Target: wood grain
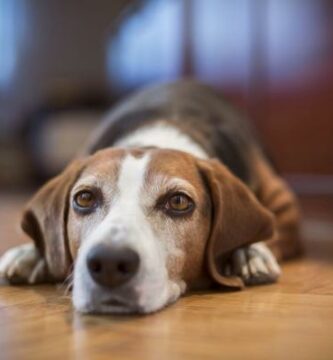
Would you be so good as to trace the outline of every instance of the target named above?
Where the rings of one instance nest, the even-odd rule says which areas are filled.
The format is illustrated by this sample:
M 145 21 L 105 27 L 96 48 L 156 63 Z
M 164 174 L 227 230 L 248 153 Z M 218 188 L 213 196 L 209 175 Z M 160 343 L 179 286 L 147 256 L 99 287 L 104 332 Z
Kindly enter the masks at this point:
M 303 359 L 326 360 L 333 359 L 333 213 L 333 199 L 320 199 L 315 202 L 304 201 L 306 221 L 304 228 L 304 237 L 306 245 L 306 257 L 283 265 L 283 276 L 279 284 L 268 286 L 249 288 L 244 291 L 223 293 L 219 292 L 199 293 L 188 295 L 169 308 L 150 316 L 84 316 L 73 312 L 69 298 L 64 295 L 64 289 L 58 286 L 14 287 L 0 286 L 0 359 L 107 359 L 243 359 Z M 2 196 L 0 208 L 1 224 L 1 251 L 20 240 L 15 237 L 11 220 L 15 218 L 18 208 L 25 198 Z

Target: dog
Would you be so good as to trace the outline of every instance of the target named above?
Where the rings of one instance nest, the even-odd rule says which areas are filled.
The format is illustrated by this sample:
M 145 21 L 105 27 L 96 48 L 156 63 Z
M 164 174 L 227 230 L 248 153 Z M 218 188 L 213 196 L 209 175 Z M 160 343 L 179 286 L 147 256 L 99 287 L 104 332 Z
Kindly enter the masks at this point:
M 149 313 L 157 311 L 174 302 L 187 291 L 219 286 L 228 289 L 240 289 L 247 285 L 256 285 L 276 282 L 281 272 L 279 262 L 298 254 L 301 248 L 299 238 L 299 208 L 295 196 L 282 179 L 275 171 L 260 146 L 248 122 L 224 99 L 208 86 L 191 81 L 179 81 L 174 83 L 158 85 L 142 90 L 126 99 L 113 109 L 91 137 L 81 153 L 61 174 L 44 185 L 26 206 L 22 219 L 22 229 L 34 242 L 8 250 L 0 259 L 0 274 L 12 284 L 32 284 L 63 281 L 72 275 L 74 308 L 83 313 Z

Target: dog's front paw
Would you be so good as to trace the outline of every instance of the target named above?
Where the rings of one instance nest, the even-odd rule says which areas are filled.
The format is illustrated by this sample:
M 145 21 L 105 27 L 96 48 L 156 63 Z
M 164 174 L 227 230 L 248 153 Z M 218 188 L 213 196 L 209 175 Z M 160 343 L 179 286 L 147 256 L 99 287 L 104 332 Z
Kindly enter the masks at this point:
M 46 266 L 44 258 L 40 254 L 34 244 L 25 244 L 8 250 L 0 259 L 0 276 L 13 284 L 36 284 L 44 281 L 46 277 Z
M 226 268 L 226 275 L 236 275 L 241 277 L 246 285 L 256 285 L 267 284 L 276 282 L 281 274 L 281 270 L 273 254 L 265 244 L 261 243 L 256 243 L 244 248 L 240 248 L 234 252 Z

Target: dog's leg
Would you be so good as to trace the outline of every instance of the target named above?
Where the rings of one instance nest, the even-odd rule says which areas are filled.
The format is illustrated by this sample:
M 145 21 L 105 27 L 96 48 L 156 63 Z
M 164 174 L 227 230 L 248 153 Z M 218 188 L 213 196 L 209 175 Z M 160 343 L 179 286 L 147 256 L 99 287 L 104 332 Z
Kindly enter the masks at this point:
M 277 281 L 281 273 L 280 268 L 274 256 L 267 246 L 261 242 L 243 248 L 237 249 L 232 255 L 225 268 L 225 276 L 235 275 L 240 276 L 246 285 L 257 285 L 273 283 Z
M 265 242 L 274 254 L 278 261 L 284 260 L 298 255 L 302 250 L 300 239 L 300 213 L 298 203 L 295 196 L 281 177 L 277 175 L 265 160 L 261 157 L 257 157 L 255 164 L 259 182 L 257 192 L 258 200 L 274 214 L 275 218 L 275 226 L 276 230 L 273 238 L 269 239 Z
M 8 250 L 0 259 L 0 276 L 13 284 L 34 284 L 46 281 L 47 273 L 45 259 L 41 255 L 33 243 L 22 245 Z

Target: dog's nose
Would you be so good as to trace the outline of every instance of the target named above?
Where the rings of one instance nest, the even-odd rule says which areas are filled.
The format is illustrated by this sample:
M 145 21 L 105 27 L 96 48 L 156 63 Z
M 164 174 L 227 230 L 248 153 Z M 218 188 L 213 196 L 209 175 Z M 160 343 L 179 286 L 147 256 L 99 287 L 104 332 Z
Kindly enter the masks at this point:
M 123 284 L 131 279 L 136 273 L 139 267 L 139 261 L 140 263 L 139 255 L 133 250 L 129 248 L 124 248 L 114 249 L 110 248 L 105 245 L 100 244 L 93 247 L 90 251 L 87 258 L 87 266 L 92 277 L 99 285 L 110 287 L 115 287 Z

